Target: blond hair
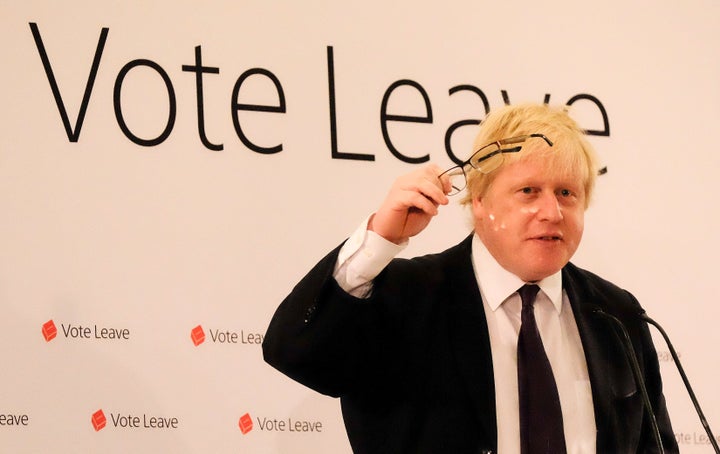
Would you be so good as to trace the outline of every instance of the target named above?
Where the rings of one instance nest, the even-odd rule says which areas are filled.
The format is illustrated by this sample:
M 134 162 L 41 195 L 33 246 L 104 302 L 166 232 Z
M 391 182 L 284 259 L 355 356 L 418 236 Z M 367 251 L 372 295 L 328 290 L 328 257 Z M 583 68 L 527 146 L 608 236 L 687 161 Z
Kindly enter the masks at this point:
M 484 145 L 507 138 L 538 133 L 545 135 L 554 144 L 551 148 L 540 138 L 530 138 L 523 144 L 521 153 L 504 153 L 503 166 L 533 157 L 550 160 L 552 169 L 558 173 L 571 171 L 579 173 L 585 192 L 585 208 L 589 205 L 597 174 L 597 159 L 593 148 L 586 138 L 585 132 L 568 114 L 566 106 L 555 107 L 544 104 L 527 104 L 507 106 L 491 111 L 481 124 L 480 129 L 473 146 L 475 151 Z M 500 169 L 484 174 L 471 168 L 467 173 L 467 191 L 460 203 L 464 205 L 471 204 L 474 199 L 484 196 Z

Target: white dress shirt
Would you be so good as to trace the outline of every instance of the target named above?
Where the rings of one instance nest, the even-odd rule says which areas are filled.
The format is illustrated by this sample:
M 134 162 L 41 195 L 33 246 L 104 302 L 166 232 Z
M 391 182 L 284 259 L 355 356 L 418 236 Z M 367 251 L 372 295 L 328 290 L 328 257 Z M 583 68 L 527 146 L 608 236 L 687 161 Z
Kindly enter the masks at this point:
M 557 383 L 563 417 L 566 443 L 569 454 L 595 453 L 596 431 L 590 383 L 582 344 L 566 292 L 562 289 L 562 278 L 559 272 L 536 283 L 541 289 L 535 301 L 535 315 L 543 343 Z M 519 415 L 517 370 L 517 342 L 521 321 L 521 301 L 517 291 L 525 282 L 501 267 L 484 246 L 476 234 L 472 243 L 472 258 L 475 274 L 481 294 L 488 327 L 494 371 L 498 435 L 498 454 L 520 453 Z M 366 229 L 366 222 L 357 229 L 340 250 L 334 276 L 341 288 L 356 297 L 367 297 L 372 290 L 372 281 L 407 244 L 397 245 Z

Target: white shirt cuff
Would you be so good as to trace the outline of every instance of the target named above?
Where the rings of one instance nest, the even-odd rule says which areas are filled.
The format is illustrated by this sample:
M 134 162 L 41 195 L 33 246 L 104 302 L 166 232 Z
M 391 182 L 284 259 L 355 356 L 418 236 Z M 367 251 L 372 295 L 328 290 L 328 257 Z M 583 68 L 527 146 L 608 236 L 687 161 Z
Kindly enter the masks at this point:
M 375 232 L 367 230 L 368 217 L 353 233 L 339 251 L 338 260 L 335 267 L 334 276 L 341 288 L 354 296 L 361 297 L 368 296 L 372 288 L 372 281 L 390 262 L 396 256 L 408 245 L 407 241 L 399 245 L 387 240 Z

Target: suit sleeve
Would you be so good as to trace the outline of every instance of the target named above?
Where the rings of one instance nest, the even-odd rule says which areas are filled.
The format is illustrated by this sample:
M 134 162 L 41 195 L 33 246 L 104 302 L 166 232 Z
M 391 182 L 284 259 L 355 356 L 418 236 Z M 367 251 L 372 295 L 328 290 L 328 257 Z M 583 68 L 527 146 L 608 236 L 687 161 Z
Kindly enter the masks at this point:
M 378 306 L 372 297 L 368 299 L 356 298 L 341 289 L 332 275 L 339 250 L 339 246 L 319 262 L 294 288 L 277 309 L 269 325 L 263 344 L 263 352 L 265 361 L 291 378 L 321 393 L 337 397 L 358 386 L 368 379 L 368 370 L 382 356 L 381 345 L 386 332 L 378 315 Z
M 402 386 L 407 369 L 423 363 L 424 344 L 429 341 L 426 335 L 435 318 L 434 308 L 444 301 L 442 262 L 433 258 L 393 259 L 373 281 L 373 291 L 368 298 L 358 298 L 344 291 L 332 277 L 340 246 L 321 260 L 294 288 L 277 309 L 269 325 L 263 344 L 263 350 L 265 361 L 291 378 L 321 393 L 337 397 L 350 394 L 365 395 L 391 394 Z

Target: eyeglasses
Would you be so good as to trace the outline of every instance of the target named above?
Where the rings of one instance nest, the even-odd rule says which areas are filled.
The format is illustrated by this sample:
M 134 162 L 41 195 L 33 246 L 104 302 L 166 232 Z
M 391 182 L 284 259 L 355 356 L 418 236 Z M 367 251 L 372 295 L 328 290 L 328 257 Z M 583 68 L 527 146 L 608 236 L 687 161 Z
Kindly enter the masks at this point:
M 468 166 L 484 174 L 487 174 L 495 170 L 503 164 L 505 153 L 515 153 L 520 152 L 525 141 L 532 138 L 542 138 L 549 146 L 553 147 L 553 142 L 544 135 L 538 133 L 503 139 L 493 142 L 482 147 L 475 151 L 469 159 L 441 173 L 438 178 L 448 174 L 451 184 L 451 190 L 447 195 L 452 196 L 457 194 L 464 190 L 467 184 L 466 169 Z M 509 148 L 502 148 L 508 145 L 516 145 Z

